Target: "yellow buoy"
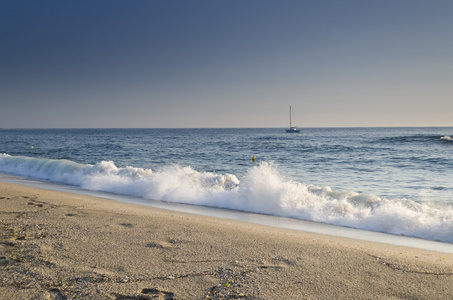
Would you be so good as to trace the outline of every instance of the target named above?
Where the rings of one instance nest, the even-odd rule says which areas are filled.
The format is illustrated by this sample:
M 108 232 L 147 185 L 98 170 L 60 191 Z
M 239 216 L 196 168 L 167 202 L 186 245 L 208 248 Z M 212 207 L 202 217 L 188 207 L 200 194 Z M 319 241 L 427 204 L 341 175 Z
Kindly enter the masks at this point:
M 254 155 L 252 158 L 253 163 L 254 162 L 256 161 L 256 157 Z
M 31 146 L 31 149 L 35 148 L 33 147 L 35 146 Z

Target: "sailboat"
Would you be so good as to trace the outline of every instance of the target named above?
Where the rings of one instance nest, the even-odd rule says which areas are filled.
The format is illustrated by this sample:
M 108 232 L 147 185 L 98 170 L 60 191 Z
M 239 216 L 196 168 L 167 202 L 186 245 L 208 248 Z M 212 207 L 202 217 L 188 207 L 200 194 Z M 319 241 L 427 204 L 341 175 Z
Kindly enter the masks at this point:
M 286 129 L 286 132 L 289 133 L 300 133 L 300 129 L 296 128 L 298 127 L 293 127 L 291 123 L 291 105 L 290 107 L 290 111 L 289 109 L 290 115 L 290 125 L 289 129 Z

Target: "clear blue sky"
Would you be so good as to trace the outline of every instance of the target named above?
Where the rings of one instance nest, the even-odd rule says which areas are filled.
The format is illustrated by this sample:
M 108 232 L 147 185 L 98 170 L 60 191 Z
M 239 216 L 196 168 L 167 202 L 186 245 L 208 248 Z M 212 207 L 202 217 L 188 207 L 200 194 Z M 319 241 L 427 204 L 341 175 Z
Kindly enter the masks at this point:
M 151 0 L 117 1 L 112 0 L 100 1 L 42 1 L 0 0 L 0 128 L 111 127 L 288 127 L 288 106 L 293 106 L 293 122 L 302 127 L 383 126 L 453 126 L 453 1 L 384 0 L 278 1 L 257 0 L 155 1 Z

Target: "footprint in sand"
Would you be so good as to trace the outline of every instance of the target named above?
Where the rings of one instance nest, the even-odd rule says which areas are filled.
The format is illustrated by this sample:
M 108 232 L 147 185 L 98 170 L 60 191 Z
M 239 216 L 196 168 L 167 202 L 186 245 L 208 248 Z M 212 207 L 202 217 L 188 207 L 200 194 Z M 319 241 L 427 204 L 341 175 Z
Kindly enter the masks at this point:
M 67 297 L 62 294 L 58 289 L 51 289 L 49 292 L 53 298 L 51 299 L 58 300 L 67 300 Z
M 9 262 L 7 258 L 7 257 L 2 256 L 1 258 L 0 256 L 0 266 L 5 266 L 9 264 Z
M 168 248 L 173 248 L 174 246 L 174 245 L 168 242 L 162 241 L 154 241 L 149 243 L 144 247 L 151 248 L 163 248 L 161 249 Z
M 146 288 L 142 290 L 141 293 L 147 295 L 155 295 L 152 297 L 157 297 L 155 296 L 168 300 L 174 299 L 174 293 L 163 291 L 161 291 L 155 288 L 147 289 Z
M 114 295 L 116 300 L 137 300 L 154 299 L 173 300 L 174 298 L 174 293 L 158 290 L 160 289 L 152 288 L 146 288 L 141 291 L 141 295 L 130 296 L 118 294 L 112 294 Z

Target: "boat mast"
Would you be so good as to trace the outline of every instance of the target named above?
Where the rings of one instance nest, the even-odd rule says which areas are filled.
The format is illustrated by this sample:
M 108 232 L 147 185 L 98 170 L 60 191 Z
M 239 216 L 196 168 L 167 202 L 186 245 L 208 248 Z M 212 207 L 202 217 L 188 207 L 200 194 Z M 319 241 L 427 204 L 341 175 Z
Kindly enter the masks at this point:
M 292 127 L 291 120 L 291 105 L 289 109 L 290 119 L 290 129 Z

